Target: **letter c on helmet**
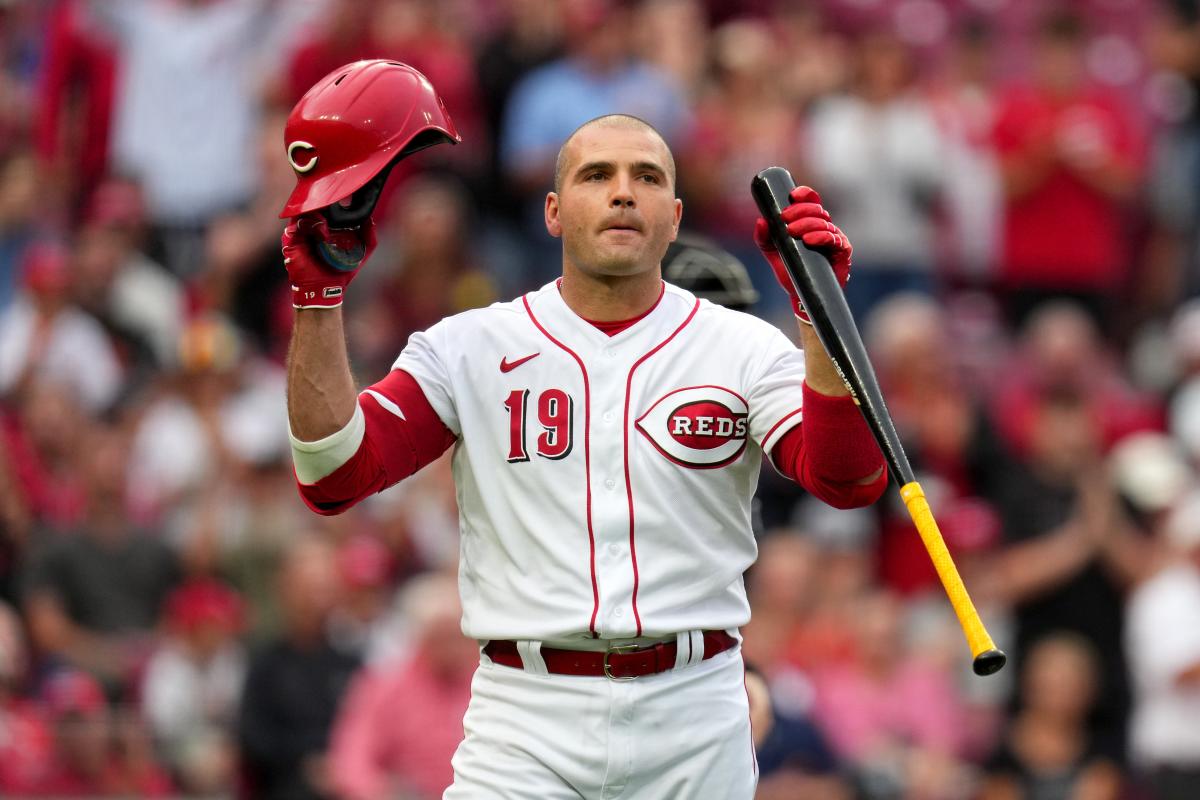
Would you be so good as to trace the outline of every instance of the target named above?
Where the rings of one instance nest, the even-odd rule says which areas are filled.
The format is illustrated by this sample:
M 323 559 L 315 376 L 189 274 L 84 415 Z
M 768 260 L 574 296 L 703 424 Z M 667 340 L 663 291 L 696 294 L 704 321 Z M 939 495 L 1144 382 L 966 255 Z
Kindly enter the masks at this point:
M 314 154 L 306 163 L 302 164 L 298 163 L 295 156 L 295 151 L 301 149 L 315 151 L 315 146 L 307 142 L 301 141 L 294 141 L 288 146 L 287 155 L 289 162 L 295 171 L 300 174 L 306 173 L 312 170 L 316 167 L 319 157 Z

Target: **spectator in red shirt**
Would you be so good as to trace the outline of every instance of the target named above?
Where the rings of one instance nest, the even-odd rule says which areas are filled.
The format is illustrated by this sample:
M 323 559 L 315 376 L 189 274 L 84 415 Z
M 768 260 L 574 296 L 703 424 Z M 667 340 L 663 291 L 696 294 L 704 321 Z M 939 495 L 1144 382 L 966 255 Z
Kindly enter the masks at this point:
M 1118 361 L 1102 339 L 1100 327 L 1080 307 L 1063 302 L 1046 304 L 1030 315 L 1005 372 L 1005 378 L 991 395 L 992 415 L 1005 442 L 1019 456 L 1028 453 L 1034 423 L 1042 400 L 1049 395 L 1064 394 L 1081 398 L 1098 427 L 1101 448 L 1105 450 L 1124 436 L 1140 430 L 1158 430 L 1163 426 L 1163 410 L 1158 399 L 1138 390 L 1122 372 Z
M 78 523 L 83 514 L 86 500 L 75 449 L 80 436 L 87 430 L 87 418 L 68 388 L 52 381 L 36 380 L 29 383 L 12 413 L 5 418 L 0 438 L 11 475 L 12 488 L 27 515 L 28 534 L 38 526 L 51 529 L 68 528 Z
M 1139 145 L 1130 112 L 1112 93 L 1086 83 L 1083 59 L 1085 36 L 1082 20 L 1070 13 L 1056 13 L 1043 20 L 1038 34 L 1032 85 L 1012 88 L 1000 98 L 994 135 L 1000 161 L 1005 199 L 1000 284 L 1008 299 L 1010 316 L 1018 322 L 1046 298 L 1076 297 L 1101 321 L 1127 274 L 1129 225 L 1125 205 L 1136 189 L 1139 172 Z
M 40 797 L 109 797 L 114 796 L 169 797 L 172 789 L 169 779 L 156 764 L 136 756 L 124 748 L 115 748 L 118 728 L 110 718 L 110 710 L 99 683 L 85 672 L 65 669 L 51 677 L 44 688 L 44 700 L 54 725 L 55 763 L 51 771 L 30 794 Z
M 369 41 L 371 16 L 376 0 L 335 0 L 328 4 L 309 32 L 302 36 L 288 59 L 279 87 L 275 87 L 279 104 L 290 107 L 314 84 L 331 71 L 344 64 L 364 58 L 378 57 Z
M 35 137 L 38 154 L 56 187 L 63 192 L 63 198 L 75 198 L 76 208 L 66 210 L 77 214 L 83 210 L 89 197 L 108 170 L 110 130 L 113 111 L 117 59 L 112 38 L 91 16 L 82 0 L 59 0 L 49 14 L 40 83 L 35 112 Z
M 11 796 L 27 793 L 46 777 L 50 768 L 53 752 L 53 741 L 50 729 L 39 709 L 20 693 L 28 669 L 28 656 L 19 618 L 14 610 L 6 604 L 0 602 L 0 794 Z
M 993 473 L 1006 467 L 998 435 L 970 383 L 961 360 L 962 342 L 956 342 L 948 306 L 919 293 L 901 293 L 884 300 L 865 321 L 866 340 L 901 440 L 938 514 L 939 524 L 951 552 L 958 560 L 968 552 L 980 552 L 999 536 L 998 519 L 989 505 L 976 496 Z M 885 585 L 905 597 L 943 590 L 909 515 L 900 507 L 877 508 L 881 521 L 878 549 L 878 575 Z

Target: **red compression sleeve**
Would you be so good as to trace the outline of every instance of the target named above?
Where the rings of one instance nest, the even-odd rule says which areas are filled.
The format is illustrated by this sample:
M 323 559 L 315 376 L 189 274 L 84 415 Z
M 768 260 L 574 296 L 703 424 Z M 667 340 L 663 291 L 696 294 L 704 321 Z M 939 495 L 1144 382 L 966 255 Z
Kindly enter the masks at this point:
M 401 370 L 393 370 L 389 375 L 360 394 L 358 402 L 365 416 L 365 433 L 359 448 L 349 460 L 329 475 L 312 484 L 297 483 L 301 496 L 310 509 L 322 515 L 338 514 L 370 495 L 392 486 L 438 458 L 453 444 L 456 438 L 441 420 L 424 395 L 418 383 L 410 374 Z
M 880 450 L 856 405 L 849 397 L 832 397 L 821 394 L 805 384 L 803 388 L 803 421 L 785 433 L 771 452 L 772 461 L 782 474 L 794 480 L 819 499 L 836 508 L 851 508 L 869 505 L 881 496 L 887 485 L 887 469 Z M 858 482 L 882 468 L 880 474 L 872 483 L 862 484 Z

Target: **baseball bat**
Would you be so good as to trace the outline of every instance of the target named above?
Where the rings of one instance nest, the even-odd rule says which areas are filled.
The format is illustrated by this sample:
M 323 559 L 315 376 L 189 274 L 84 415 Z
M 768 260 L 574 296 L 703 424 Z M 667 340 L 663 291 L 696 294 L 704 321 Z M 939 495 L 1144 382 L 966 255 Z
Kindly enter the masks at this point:
M 899 491 L 953 607 L 973 656 L 973 670 L 978 676 L 996 673 L 1006 662 L 1006 655 L 995 646 L 969 596 L 939 530 L 923 491 L 915 477 L 883 399 L 876 376 L 842 290 L 827 260 L 819 254 L 805 247 L 788 233 L 780 214 L 791 203 L 789 195 L 796 185 L 787 170 L 780 167 L 770 167 L 757 174 L 752 181 L 752 194 L 764 218 L 769 223 L 771 235 L 817 335 L 866 421 L 900 487 Z

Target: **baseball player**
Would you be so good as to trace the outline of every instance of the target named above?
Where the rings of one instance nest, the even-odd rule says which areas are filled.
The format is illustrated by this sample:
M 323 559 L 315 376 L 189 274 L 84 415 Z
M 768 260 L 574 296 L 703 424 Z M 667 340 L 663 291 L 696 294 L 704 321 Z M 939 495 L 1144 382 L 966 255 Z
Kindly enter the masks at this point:
M 546 231 L 562 241 L 562 277 L 509 302 L 456 315 L 412 336 L 388 375 L 359 393 L 347 365 L 341 297 L 374 246 L 369 206 L 388 165 L 414 148 L 459 138 L 429 82 L 404 65 L 382 61 L 351 64 L 317 84 L 293 110 L 284 137 L 299 183 L 284 210 L 283 250 L 297 308 L 288 368 L 288 405 L 299 493 L 315 512 L 332 515 L 412 474 L 451 447 L 461 521 L 460 590 L 465 634 L 481 642 L 481 656 L 447 798 L 751 798 L 757 778 L 737 631 L 751 616 L 741 576 L 756 556 L 749 511 L 762 456 L 818 497 L 841 508 L 873 503 L 887 483 L 882 456 L 793 296 L 803 350 L 766 322 L 710 303 L 663 281 L 659 264 L 682 219 L 671 151 L 651 125 L 616 114 L 585 123 L 563 144 L 545 209 Z M 827 255 L 844 284 L 852 250 L 811 189 L 798 188 L 784 216 L 791 234 Z M 761 220 L 754 237 L 778 276 L 784 269 Z

